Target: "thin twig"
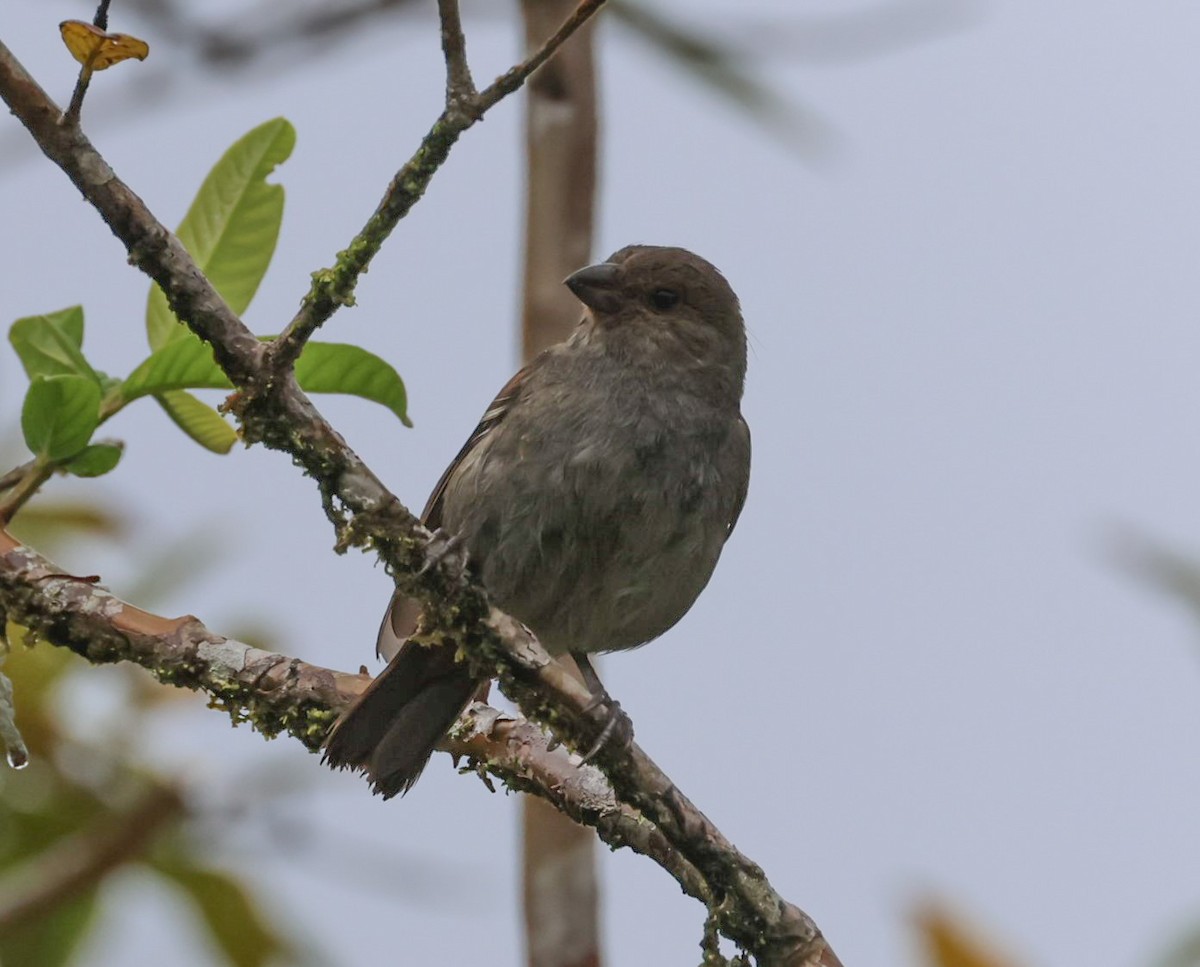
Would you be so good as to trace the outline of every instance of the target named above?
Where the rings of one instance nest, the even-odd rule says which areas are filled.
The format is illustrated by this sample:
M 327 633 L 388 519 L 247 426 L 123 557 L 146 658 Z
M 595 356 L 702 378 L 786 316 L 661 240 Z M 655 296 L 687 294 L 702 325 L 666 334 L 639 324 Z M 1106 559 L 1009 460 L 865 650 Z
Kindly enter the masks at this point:
M 88 89 L 93 72 L 92 64 L 94 53 L 81 67 L 71 99 L 66 110 L 61 117 L 61 122 L 64 126 L 77 127 L 83 102 Z
M 266 365 L 259 343 L 216 293 L 185 250 L 117 176 L 80 132 L 58 126 L 56 107 L 4 46 L 0 43 L 0 96 L 122 240 L 134 263 L 159 283 L 177 317 L 213 346 L 214 358 L 241 392 L 234 407 L 247 440 L 288 452 L 317 482 L 327 514 L 338 530 L 339 546 L 369 544 L 390 569 L 399 589 L 423 605 L 429 632 L 462 654 L 476 675 L 499 674 L 502 687 L 532 719 L 555 722 L 556 731 L 576 748 L 589 748 L 608 723 L 604 707 L 592 705 L 590 694 L 552 662 L 517 621 L 489 607 L 483 587 L 446 565 L 423 571 L 427 533 L 323 418 L 291 378 Z M 639 749 L 606 749 L 597 760 L 623 801 L 635 806 L 698 871 L 713 892 L 713 912 L 722 931 L 771 967 L 805 967 L 830 962 L 828 947 L 810 919 L 777 895 L 760 870 L 733 848 Z M 40 582 L 25 580 L 21 572 L 29 553 L 4 535 L 8 547 L 0 550 L 9 571 L 0 585 L 0 603 L 9 614 L 50 640 L 76 646 L 92 661 L 122 660 L 131 642 L 153 649 L 154 634 L 180 635 L 201 625 L 192 618 L 169 622 L 125 606 L 119 611 L 131 620 L 115 634 L 83 631 L 88 614 L 74 614 L 71 620 L 37 620 L 42 608 L 55 607 L 91 586 L 56 572 Z M 226 678 L 213 680 L 214 695 L 229 702 L 257 700 L 265 683 L 286 687 L 297 664 L 278 656 L 247 684 L 236 677 L 245 670 L 243 653 L 233 665 L 217 650 Z M 330 720 L 328 703 L 317 706 L 304 723 L 318 743 Z M 469 123 L 448 111 L 441 116 L 459 126 L 447 140 L 436 124 L 430 135 L 442 137 L 442 157 Z M 174 676 L 181 684 L 195 681 L 196 663 L 174 653 Z M 431 156 L 424 160 L 423 184 L 408 193 L 405 211 L 413 205 L 440 163 Z M 210 636 L 191 642 L 189 656 L 212 655 Z M 583 2 L 569 22 L 579 26 L 601 3 Z M 512 89 L 562 42 L 552 38 Z M 293 730 L 292 722 L 278 722 L 275 728 Z M 381 237 L 368 240 L 377 250 Z
M 102 30 L 107 30 L 108 26 L 108 11 L 111 0 L 100 0 L 93 19 L 93 25 Z
M 4 481 L 0 483 L 0 489 L 4 489 L 3 484 L 19 471 L 23 471 L 19 477 L 8 484 L 7 490 L 0 502 L 0 527 L 6 526 L 21 508 L 41 487 L 53 475 L 55 468 L 53 464 L 36 459 L 5 475 Z
M 438 0 L 442 46 L 446 68 L 446 108 L 451 109 L 457 104 L 464 103 L 475 97 L 476 91 L 469 67 L 466 51 L 466 43 L 461 24 L 458 0 Z
M 502 99 L 517 90 L 534 71 L 543 64 L 585 23 L 595 15 L 604 4 L 606 0 L 583 0 L 555 33 L 534 54 L 499 77 L 490 85 L 479 93 L 475 100 L 475 107 L 481 114 Z
M 39 461 L 35 458 L 10 470 L 0 478 L 0 491 L 6 490 L 14 486 L 30 472 Z
M 70 102 L 60 122 L 68 126 L 78 126 L 82 105 L 94 72 L 94 61 L 101 48 L 97 47 L 82 65 Z M 100 30 L 106 31 L 108 24 L 108 10 L 111 0 L 100 0 L 93 18 L 93 25 Z
M 508 71 L 483 91 L 457 101 L 441 113 L 414 154 L 394 176 L 375 212 L 338 258 L 333 267 L 313 273 L 313 283 L 300 308 L 282 334 L 267 347 L 269 367 L 278 376 L 290 371 L 308 339 L 342 306 L 353 304 L 355 286 L 394 228 L 423 195 L 434 174 L 445 161 L 458 138 L 500 100 L 519 89 L 526 79 L 604 5 L 605 0 L 584 0 L 558 30 L 535 54 Z M 454 74 L 454 67 L 448 64 L 448 75 Z M 462 63 L 465 69 L 465 44 Z

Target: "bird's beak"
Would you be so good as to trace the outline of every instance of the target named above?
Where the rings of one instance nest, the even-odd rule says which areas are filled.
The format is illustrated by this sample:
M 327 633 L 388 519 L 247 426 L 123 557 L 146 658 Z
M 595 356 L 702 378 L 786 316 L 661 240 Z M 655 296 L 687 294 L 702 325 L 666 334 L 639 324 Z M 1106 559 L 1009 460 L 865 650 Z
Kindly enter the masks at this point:
M 608 313 L 614 312 L 620 307 L 620 299 L 616 286 L 619 266 L 613 263 L 604 262 L 582 268 L 567 277 L 563 282 L 583 304 L 594 311 Z

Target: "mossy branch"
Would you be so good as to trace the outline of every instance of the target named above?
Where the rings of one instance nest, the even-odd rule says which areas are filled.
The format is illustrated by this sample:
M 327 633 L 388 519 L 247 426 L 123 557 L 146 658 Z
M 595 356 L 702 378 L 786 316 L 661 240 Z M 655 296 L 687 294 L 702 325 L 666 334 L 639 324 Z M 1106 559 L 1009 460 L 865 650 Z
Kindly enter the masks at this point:
M 373 218 L 311 294 L 280 344 L 263 346 L 219 296 L 179 242 L 120 179 L 75 124 L 62 124 L 59 110 L 6 47 L 0 43 L 0 95 L 49 158 L 62 168 L 125 246 L 132 262 L 159 284 L 178 318 L 213 347 L 214 358 L 238 390 L 229 407 L 240 419 L 245 440 L 284 451 L 316 481 L 340 547 L 369 546 L 383 561 L 403 592 L 423 602 L 428 635 L 459 652 L 479 676 L 495 677 L 527 716 L 547 724 L 574 747 L 590 747 L 608 719 L 582 686 L 553 663 L 519 623 L 490 607 L 482 587 L 444 566 L 424 569 L 427 532 L 335 432 L 296 384 L 286 360 L 333 311 L 352 297 L 354 282 L 400 218 L 414 205 L 459 136 L 475 119 L 459 100 L 447 108 L 409 163 L 398 173 Z M 50 642 L 71 648 L 94 662 L 131 660 L 150 668 L 163 681 L 204 690 L 236 719 L 250 720 L 267 735 L 287 731 L 313 748 L 363 680 L 255 649 L 215 635 L 194 618 L 165 619 L 126 605 L 89 582 L 56 571 L 6 534 L 0 544 L 0 610 Z M 637 746 L 602 751 L 597 763 L 616 791 L 607 819 L 618 818 L 620 841 L 638 842 L 638 828 L 652 822 L 655 848 L 643 852 L 672 859 L 663 865 L 706 904 L 720 931 L 771 967 L 837 967 L 838 963 L 811 918 L 776 894 L 759 868 L 738 852 Z M 479 114 L 514 90 L 604 2 L 584 0 L 566 24 L 540 50 L 477 95 Z M 569 811 L 548 772 L 522 772 L 514 765 L 512 777 Z M 477 760 L 504 778 L 504 753 L 484 758 Z

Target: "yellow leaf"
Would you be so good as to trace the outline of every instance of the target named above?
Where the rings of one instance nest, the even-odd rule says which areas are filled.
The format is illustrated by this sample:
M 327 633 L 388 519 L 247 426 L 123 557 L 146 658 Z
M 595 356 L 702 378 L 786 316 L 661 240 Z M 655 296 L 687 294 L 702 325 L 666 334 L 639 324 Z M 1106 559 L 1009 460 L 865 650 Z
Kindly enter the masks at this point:
M 915 918 L 917 927 L 923 937 L 930 967 L 1015 967 L 1014 963 L 1001 955 L 982 941 L 959 919 L 940 907 L 930 904 L 918 912 Z
M 118 62 L 132 58 L 143 60 L 148 56 L 149 48 L 146 42 L 127 34 L 111 34 L 83 21 L 68 20 L 60 23 L 60 31 L 65 45 L 78 62 L 94 70 L 102 70 Z

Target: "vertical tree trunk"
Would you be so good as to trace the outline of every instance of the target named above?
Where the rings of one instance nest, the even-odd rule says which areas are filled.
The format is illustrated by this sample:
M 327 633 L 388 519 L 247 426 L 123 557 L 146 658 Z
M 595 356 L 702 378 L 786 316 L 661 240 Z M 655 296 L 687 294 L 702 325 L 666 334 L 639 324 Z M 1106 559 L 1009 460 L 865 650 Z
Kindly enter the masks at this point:
M 560 281 L 570 272 L 589 263 L 591 256 L 596 175 L 597 127 L 592 25 L 587 25 L 563 46 L 557 57 L 533 75 L 526 89 L 527 188 L 523 317 L 523 351 L 527 359 L 569 334 L 580 314 L 580 305 Z M 536 47 L 556 29 L 576 5 L 575 0 L 522 0 L 527 47 Z
M 596 169 L 597 124 L 592 29 L 590 24 L 563 47 L 558 56 L 534 75 L 526 89 L 527 184 L 523 308 L 523 353 L 526 360 L 568 335 L 582 309 L 560 281 L 573 270 L 589 263 L 591 257 Z M 523 888 L 527 957 L 529 967 L 600 967 L 599 903 L 594 835 L 534 797 L 523 797 Z M 526 48 L 537 47 L 574 9 L 577 0 L 522 0 Z

